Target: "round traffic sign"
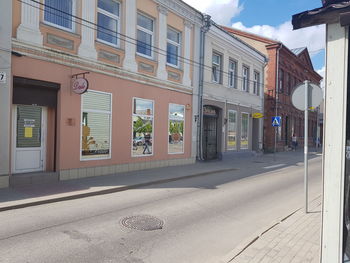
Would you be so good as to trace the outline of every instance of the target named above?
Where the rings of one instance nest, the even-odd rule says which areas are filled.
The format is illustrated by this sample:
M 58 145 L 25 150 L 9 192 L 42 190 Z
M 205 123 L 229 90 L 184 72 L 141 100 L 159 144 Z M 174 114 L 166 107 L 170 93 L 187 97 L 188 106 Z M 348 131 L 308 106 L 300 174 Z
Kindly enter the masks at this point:
M 308 98 L 309 96 L 308 103 L 308 108 L 315 108 L 319 106 L 323 99 L 323 93 L 321 88 L 317 85 L 313 83 L 309 83 L 308 88 Z M 305 84 L 303 83 L 301 84 L 300 84 L 293 90 L 292 95 L 292 102 L 293 106 L 302 111 L 306 111 L 305 98 Z

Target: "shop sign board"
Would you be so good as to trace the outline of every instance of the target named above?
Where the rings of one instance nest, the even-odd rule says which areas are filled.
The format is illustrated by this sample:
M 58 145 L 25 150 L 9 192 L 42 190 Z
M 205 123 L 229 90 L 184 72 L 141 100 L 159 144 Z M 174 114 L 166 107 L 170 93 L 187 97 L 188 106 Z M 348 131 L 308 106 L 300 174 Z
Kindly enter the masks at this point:
M 253 113 L 252 116 L 254 118 L 259 119 L 257 118 L 262 118 L 264 115 L 261 113 Z
M 88 89 L 88 83 L 87 79 L 83 78 L 75 78 L 73 81 L 72 88 L 73 92 L 77 94 L 81 94 L 85 93 Z

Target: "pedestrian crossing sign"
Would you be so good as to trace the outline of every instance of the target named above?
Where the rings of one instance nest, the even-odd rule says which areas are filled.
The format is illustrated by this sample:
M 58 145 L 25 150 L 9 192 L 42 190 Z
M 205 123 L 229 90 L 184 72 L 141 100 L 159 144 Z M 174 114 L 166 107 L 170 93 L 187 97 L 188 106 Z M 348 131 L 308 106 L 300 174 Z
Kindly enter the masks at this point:
M 273 117 L 272 118 L 272 126 L 275 127 L 280 127 L 281 125 L 281 116 L 275 116 Z

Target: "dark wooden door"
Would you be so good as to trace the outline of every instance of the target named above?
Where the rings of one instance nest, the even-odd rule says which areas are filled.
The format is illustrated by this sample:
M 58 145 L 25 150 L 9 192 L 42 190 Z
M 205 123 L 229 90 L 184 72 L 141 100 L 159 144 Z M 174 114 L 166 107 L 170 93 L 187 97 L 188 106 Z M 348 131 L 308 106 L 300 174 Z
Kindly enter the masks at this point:
M 204 116 L 203 129 L 203 152 L 204 158 L 205 160 L 209 160 L 216 159 L 217 157 L 217 117 L 215 116 Z

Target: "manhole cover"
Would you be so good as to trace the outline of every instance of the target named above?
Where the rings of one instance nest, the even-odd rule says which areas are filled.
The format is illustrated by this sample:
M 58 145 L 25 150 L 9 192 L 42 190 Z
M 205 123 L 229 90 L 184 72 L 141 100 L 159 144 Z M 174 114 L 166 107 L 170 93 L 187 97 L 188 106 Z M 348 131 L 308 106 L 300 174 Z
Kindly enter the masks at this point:
M 121 224 L 125 227 L 129 228 L 143 231 L 147 231 L 158 230 L 163 228 L 163 221 L 155 217 L 147 215 L 135 215 L 137 216 L 132 216 L 126 217 L 121 220 Z

